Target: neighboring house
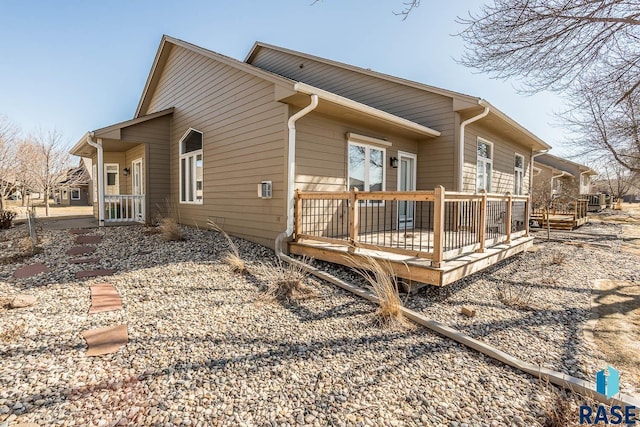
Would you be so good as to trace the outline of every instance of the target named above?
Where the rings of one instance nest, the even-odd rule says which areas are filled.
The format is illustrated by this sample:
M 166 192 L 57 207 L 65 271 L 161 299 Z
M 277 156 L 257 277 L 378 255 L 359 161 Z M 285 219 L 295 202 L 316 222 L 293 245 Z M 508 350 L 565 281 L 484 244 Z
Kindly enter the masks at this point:
M 586 223 L 590 200 L 596 200 L 600 203 L 601 196 L 591 195 L 592 179 L 598 173 L 587 166 L 546 153 L 535 157 L 533 179 L 533 206 L 534 210 L 532 218 L 538 221 L 544 227 L 549 219 L 551 228 L 560 229 L 572 229 Z M 545 213 L 545 205 L 550 205 L 550 211 Z
M 394 265 L 399 276 L 442 285 L 525 249 L 532 242 L 526 229 L 533 154 L 549 146 L 485 100 L 257 42 L 245 63 L 164 35 L 133 119 L 86 133 L 70 152 L 93 160 L 94 213 L 103 221 L 152 221 L 169 202 L 181 223 L 204 227 L 210 219 L 232 234 L 273 248 L 278 234 L 297 231 L 289 249 L 321 258 L 330 250 L 313 247 L 310 237 L 358 246 L 356 254 L 372 246 L 362 240 L 384 231 L 377 244 L 386 251 L 428 260 L 409 273 Z M 453 256 L 478 251 L 469 268 L 447 261 Z M 346 260 L 332 252 L 323 258 L 344 264 Z M 355 187 L 363 194 L 350 196 L 361 202 L 349 202 L 349 192 Z M 506 247 L 494 247 L 499 242 L 509 243 Z M 388 237 L 392 229 L 398 236 Z
M 539 168 L 541 172 L 534 171 L 534 182 L 548 183 L 556 195 L 576 199 L 591 194 L 591 183 L 593 176 L 597 175 L 597 172 L 587 166 L 546 153 L 538 156 L 535 159 L 534 167 Z
M 86 168 L 84 159 L 82 159 L 78 167 L 74 168 L 68 170 L 64 179 L 60 181 L 56 187 L 56 196 L 57 204 L 64 206 L 91 206 L 90 197 L 90 175 Z

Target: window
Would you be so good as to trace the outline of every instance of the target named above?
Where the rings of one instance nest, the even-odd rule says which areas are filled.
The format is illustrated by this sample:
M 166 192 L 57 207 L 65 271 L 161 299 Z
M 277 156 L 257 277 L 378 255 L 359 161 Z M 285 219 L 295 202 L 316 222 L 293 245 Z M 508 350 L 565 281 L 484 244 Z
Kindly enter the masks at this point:
M 349 190 L 355 187 L 360 191 L 385 191 L 385 149 L 373 146 L 349 142 L 348 147 L 349 164 L 348 165 L 348 176 Z
M 180 203 L 202 203 L 203 199 L 203 133 L 190 128 L 185 134 L 180 141 L 180 162 L 179 167 Z
M 71 200 L 80 200 L 80 189 L 76 188 L 72 188 L 71 191 Z
M 105 195 L 119 195 L 119 164 L 104 164 L 105 188 Z
M 487 192 L 491 192 L 492 162 L 493 155 L 492 150 L 493 148 L 492 143 L 479 138 L 477 142 L 477 185 L 476 191 L 484 190 Z
M 514 195 L 523 195 L 524 167 L 524 156 L 517 154 L 515 155 L 514 170 Z

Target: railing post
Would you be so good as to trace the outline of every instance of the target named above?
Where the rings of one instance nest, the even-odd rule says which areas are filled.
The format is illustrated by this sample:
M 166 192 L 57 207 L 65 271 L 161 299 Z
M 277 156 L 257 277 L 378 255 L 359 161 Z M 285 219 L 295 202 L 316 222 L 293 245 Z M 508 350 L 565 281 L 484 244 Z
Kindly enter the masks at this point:
M 574 204 L 574 209 L 573 220 L 575 221 L 579 218 L 578 213 L 579 215 L 578 206 L 580 204 L 580 200 L 578 198 Z
M 485 191 L 481 196 L 480 213 L 480 226 L 478 232 L 479 247 L 476 252 L 482 253 L 485 252 L 485 240 L 487 220 L 487 195 Z
M 530 194 L 525 201 L 525 236 L 529 238 L 529 232 L 530 210 L 531 202 L 530 204 L 531 196 Z
M 431 263 L 431 266 L 437 268 L 441 267 L 443 263 L 444 224 L 445 212 L 445 190 L 443 186 L 437 186 L 434 191 L 434 241 L 433 255 Z
M 507 197 L 506 216 L 505 220 L 506 222 L 505 226 L 506 236 L 506 243 L 510 243 L 511 241 L 512 227 L 512 196 L 510 192 L 507 192 Z
M 349 196 L 350 204 L 350 220 L 349 227 L 350 245 L 348 249 L 350 253 L 354 253 L 355 251 L 358 239 L 358 230 L 359 224 L 358 211 L 357 188 L 353 187 L 351 191 Z
M 300 198 L 300 193 L 299 189 L 295 189 L 294 198 L 294 239 L 297 240 L 302 231 L 302 226 L 301 228 L 302 220 L 302 201 Z

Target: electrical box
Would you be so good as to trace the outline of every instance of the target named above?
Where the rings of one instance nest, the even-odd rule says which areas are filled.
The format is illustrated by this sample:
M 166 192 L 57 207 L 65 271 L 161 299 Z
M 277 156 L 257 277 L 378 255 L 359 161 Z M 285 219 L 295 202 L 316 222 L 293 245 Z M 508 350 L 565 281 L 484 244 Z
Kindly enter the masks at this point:
M 272 181 L 262 181 L 258 186 L 258 196 L 263 199 L 268 199 L 272 198 Z

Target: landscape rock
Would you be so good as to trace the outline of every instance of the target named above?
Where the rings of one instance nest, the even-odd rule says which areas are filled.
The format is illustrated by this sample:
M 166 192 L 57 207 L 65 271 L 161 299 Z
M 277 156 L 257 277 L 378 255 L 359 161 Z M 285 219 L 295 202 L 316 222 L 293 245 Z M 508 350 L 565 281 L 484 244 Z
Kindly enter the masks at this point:
M 32 295 L 21 294 L 16 296 L 11 300 L 10 304 L 10 308 L 15 309 L 28 307 L 33 305 L 37 302 L 37 298 Z

